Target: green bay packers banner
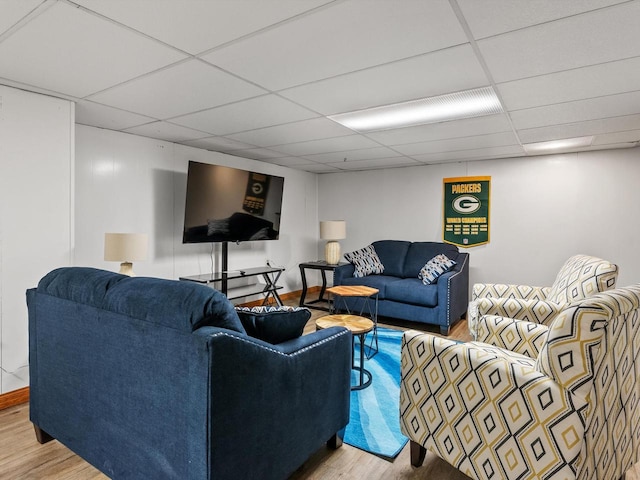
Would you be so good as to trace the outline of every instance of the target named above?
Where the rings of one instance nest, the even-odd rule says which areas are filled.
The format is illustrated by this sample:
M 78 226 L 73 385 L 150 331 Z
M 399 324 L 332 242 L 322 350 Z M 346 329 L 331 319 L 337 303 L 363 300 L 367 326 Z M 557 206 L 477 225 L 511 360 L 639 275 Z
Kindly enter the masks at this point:
M 469 247 L 489 243 L 490 187 L 491 176 L 480 176 L 476 177 L 443 178 L 444 202 L 444 219 L 443 238 L 445 242 L 464 247 Z

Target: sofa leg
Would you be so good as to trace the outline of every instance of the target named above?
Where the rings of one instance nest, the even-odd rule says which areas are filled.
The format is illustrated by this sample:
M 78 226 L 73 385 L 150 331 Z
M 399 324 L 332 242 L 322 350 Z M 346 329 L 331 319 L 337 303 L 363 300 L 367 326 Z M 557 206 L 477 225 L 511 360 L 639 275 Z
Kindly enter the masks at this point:
M 426 448 L 411 439 L 410 443 L 410 447 L 411 465 L 415 467 L 419 467 L 423 464 L 426 454 Z
M 343 430 L 336 432 L 327 442 L 327 446 L 332 449 L 336 449 L 342 446 L 343 442 L 344 430 Z
M 448 326 L 440 326 L 440 334 L 444 336 L 449 336 L 450 332 L 450 327 Z
M 53 437 L 36 425 L 34 423 L 34 428 L 37 440 L 40 444 L 44 444 L 54 439 Z

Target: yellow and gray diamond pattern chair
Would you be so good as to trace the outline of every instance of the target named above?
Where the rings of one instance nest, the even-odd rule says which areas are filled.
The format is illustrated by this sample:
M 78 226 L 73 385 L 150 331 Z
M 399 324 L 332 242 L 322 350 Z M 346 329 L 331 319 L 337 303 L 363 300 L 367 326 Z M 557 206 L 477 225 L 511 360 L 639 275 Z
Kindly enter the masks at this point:
M 506 284 L 492 284 L 478 283 L 473 285 L 472 298 L 468 310 L 468 326 L 473 338 L 477 338 L 476 326 L 480 317 L 487 314 L 509 317 L 548 325 L 558 313 L 569 304 L 594 294 L 615 288 L 618 274 L 618 266 L 597 257 L 585 255 L 575 255 L 568 259 L 560 270 L 552 286 L 546 287 Z
M 416 331 L 406 331 L 403 337 L 401 361 L 400 417 L 401 429 L 411 442 L 411 459 L 413 466 L 421 466 L 427 448 L 470 477 L 476 479 L 560 479 L 605 480 L 623 478 L 626 471 L 640 459 L 640 284 L 593 295 L 563 309 L 549 326 L 491 315 L 482 317 L 478 327 L 479 335 L 489 343 L 477 342 L 461 343 Z

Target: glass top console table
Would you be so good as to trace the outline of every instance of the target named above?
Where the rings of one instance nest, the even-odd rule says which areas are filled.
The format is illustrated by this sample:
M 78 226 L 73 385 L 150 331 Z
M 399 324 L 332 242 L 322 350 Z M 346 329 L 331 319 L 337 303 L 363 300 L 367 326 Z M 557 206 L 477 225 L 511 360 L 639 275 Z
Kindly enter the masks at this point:
M 282 301 L 277 291 L 283 287 L 277 285 L 278 280 L 285 268 L 271 267 L 255 267 L 238 270 L 232 270 L 225 272 L 216 272 L 197 275 L 178 277 L 182 281 L 191 281 L 204 284 L 214 284 L 213 286 L 221 291 L 230 300 L 258 294 L 264 295 L 263 304 L 268 303 L 270 298 L 274 299 L 278 306 L 283 306 Z M 250 277 L 262 277 L 264 283 L 257 282 L 244 286 L 228 288 L 226 283 L 230 280 L 249 278 Z

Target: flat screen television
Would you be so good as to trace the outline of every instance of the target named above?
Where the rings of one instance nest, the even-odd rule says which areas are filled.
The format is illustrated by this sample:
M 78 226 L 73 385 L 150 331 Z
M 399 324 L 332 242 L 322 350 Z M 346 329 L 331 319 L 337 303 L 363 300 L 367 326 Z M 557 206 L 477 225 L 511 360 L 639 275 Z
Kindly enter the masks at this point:
M 190 161 L 188 168 L 183 239 L 183 243 L 226 242 L 234 242 L 264 240 L 275 240 L 279 238 L 284 178 L 277 176 L 222 166 Z

